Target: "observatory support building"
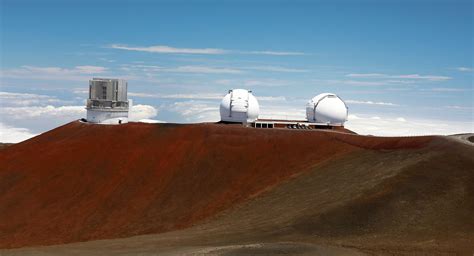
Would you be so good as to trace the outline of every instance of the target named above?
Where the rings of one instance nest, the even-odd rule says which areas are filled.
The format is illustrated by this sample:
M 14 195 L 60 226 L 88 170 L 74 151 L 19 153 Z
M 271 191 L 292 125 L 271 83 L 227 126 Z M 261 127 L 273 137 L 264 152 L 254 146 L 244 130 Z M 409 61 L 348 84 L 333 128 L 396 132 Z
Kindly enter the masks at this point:
M 92 123 L 103 124 L 120 124 L 128 122 L 129 106 L 129 102 L 127 98 L 127 81 L 120 79 L 114 79 L 94 78 L 89 81 L 89 95 L 86 106 L 87 112 L 87 121 Z

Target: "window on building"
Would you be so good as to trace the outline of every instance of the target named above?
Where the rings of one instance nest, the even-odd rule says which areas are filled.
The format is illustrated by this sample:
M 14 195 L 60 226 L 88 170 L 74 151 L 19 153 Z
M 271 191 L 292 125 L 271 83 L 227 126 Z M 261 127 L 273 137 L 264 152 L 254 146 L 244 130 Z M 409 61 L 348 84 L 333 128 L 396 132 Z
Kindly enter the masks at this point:
M 102 99 L 107 99 L 107 88 L 108 87 L 104 86 L 102 88 Z

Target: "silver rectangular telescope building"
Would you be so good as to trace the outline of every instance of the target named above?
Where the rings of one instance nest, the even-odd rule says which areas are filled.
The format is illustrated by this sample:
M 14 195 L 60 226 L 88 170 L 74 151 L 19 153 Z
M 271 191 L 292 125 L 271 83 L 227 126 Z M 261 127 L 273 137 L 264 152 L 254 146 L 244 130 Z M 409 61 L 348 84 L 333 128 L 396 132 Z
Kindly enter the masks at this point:
M 89 81 L 89 96 L 86 107 L 87 111 L 87 121 L 89 122 L 103 124 L 120 124 L 128 122 L 129 104 L 127 97 L 127 89 L 128 85 L 126 80 L 120 79 L 94 78 Z

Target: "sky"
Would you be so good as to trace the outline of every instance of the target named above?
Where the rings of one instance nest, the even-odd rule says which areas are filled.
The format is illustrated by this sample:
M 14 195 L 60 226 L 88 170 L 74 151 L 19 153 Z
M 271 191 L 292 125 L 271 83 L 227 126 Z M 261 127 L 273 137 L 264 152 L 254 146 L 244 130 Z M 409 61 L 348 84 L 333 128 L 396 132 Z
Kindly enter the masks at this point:
M 319 93 L 332 92 L 341 97 L 349 106 L 349 116 L 346 127 L 359 133 L 384 136 L 404 136 L 474 132 L 473 1 L 450 0 L 386 1 L 114 1 L 66 0 L 62 1 L 0 0 L 1 21 L 0 26 L 0 142 L 18 142 L 85 116 L 85 103 L 89 78 L 100 77 L 128 79 L 129 98 L 134 100 L 130 115 L 131 120 L 157 120 L 165 122 L 189 123 L 219 121 L 219 102 L 229 89 L 241 88 L 251 90 L 260 102 L 261 117 L 304 118 L 306 102 Z

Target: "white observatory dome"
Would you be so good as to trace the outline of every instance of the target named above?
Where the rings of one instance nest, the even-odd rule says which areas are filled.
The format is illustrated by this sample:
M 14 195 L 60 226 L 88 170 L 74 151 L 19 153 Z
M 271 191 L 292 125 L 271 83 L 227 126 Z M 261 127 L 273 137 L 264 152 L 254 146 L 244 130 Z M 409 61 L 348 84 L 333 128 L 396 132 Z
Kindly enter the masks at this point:
M 251 91 L 246 90 L 242 89 L 236 89 L 232 90 L 229 90 L 229 92 L 222 100 L 220 107 L 220 111 L 221 121 L 229 122 L 246 123 L 255 121 L 258 117 L 259 113 L 259 105 L 257 99 L 253 96 Z
M 318 95 L 310 100 L 307 105 L 306 110 L 306 114 L 308 122 L 323 123 L 336 126 L 343 126 L 345 121 L 347 121 L 348 109 L 346 105 L 343 100 L 336 95 L 331 93 L 324 93 Z

